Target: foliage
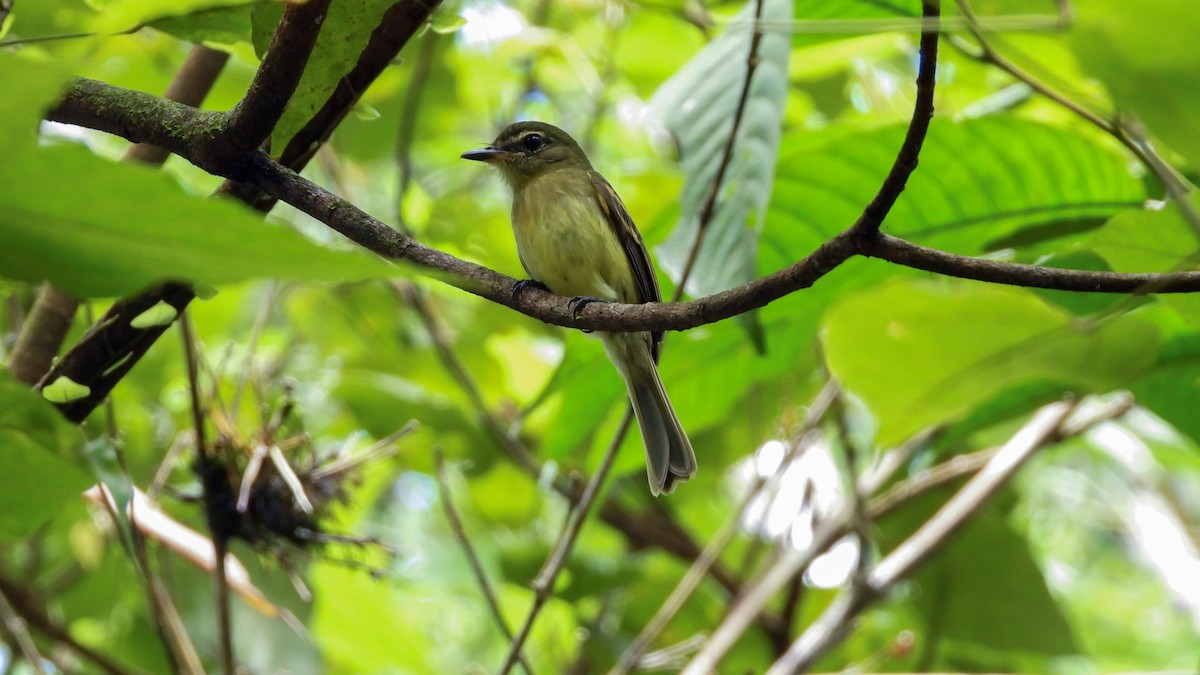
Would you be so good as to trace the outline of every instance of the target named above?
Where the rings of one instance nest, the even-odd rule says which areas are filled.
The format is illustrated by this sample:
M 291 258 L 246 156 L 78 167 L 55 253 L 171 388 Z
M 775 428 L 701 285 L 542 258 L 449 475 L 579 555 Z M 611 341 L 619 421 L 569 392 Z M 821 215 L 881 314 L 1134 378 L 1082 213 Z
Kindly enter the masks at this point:
M 627 406 L 624 390 L 596 339 L 538 321 L 362 251 L 314 219 L 281 205 L 268 218 L 212 194 L 221 180 L 176 157 L 158 171 L 115 161 L 129 143 L 109 134 L 41 122 L 74 76 L 159 94 L 197 40 L 231 55 L 203 108 L 227 111 L 246 93 L 283 8 L 274 2 L 16 2 L 0 53 L 0 186 L 0 347 L 7 361 L 40 281 L 50 281 L 85 302 L 65 343 L 69 348 L 113 301 L 163 279 L 185 280 L 208 292 L 187 310 L 201 349 L 199 385 L 209 440 L 236 448 L 276 445 L 308 472 L 417 420 L 393 457 L 366 462 L 343 485 L 349 496 L 320 527 L 326 532 L 377 538 L 391 547 L 263 542 L 233 548 L 265 600 L 232 599 L 235 655 L 255 672 L 467 672 L 496 669 L 509 651 L 441 503 L 452 502 L 510 629 L 522 625 L 534 594 L 529 587 L 559 537 L 575 484 L 594 474 Z M 700 459 L 699 476 L 656 504 L 648 494 L 637 432 L 622 440 L 614 472 L 522 650 L 532 673 L 609 669 L 662 605 L 698 553 L 732 517 L 738 525 L 717 566 L 650 647 L 660 651 L 703 636 L 658 663 L 679 667 L 727 616 L 734 586 L 752 586 L 796 536 L 794 520 L 834 518 L 805 477 L 786 484 L 771 514 L 735 516 L 753 475 L 788 474 L 769 454 L 785 446 L 827 453 L 831 503 L 848 504 L 844 486 L 923 432 L 933 430 L 879 493 L 1004 444 L 1047 402 L 1130 390 L 1137 402 L 1129 414 L 1060 436 L 923 565 L 862 613 L 852 633 L 818 660 L 818 670 L 1092 672 L 1194 668 L 1200 629 L 1200 415 L 1200 309 L 1193 294 L 1093 294 L 982 284 L 857 256 L 807 287 L 755 311 L 753 322 L 722 321 L 667 335 L 660 373 Z M 920 5 L 916 0 L 733 3 L 467 0 L 443 5 L 366 92 L 302 175 L 427 245 L 511 275 L 519 274 L 502 183 L 459 158 L 513 119 L 541 118 L 569 129 L 626 202 L 654 255 L 665 298 L 679 285 L 713 176 L 725 172 L 688 298 L 730 288 L 798 261 L 856 221 L 890 169 L 912 116 Z M 1185 2 L 1084 2 L 1067 28 L 1049 0 L 980 0 L 973 5 L 988 45 L 1015 65 L 1007 70 L 983 51 L 958 5 L 945 6 L 935 112 L 919 163 L 882 230 L 926 247 L 991 261 L 1114 272 L 1176 272 L 1196 269 L 1199 201 L 1177 201 L 1197 172 L 1197 17 Z M 207 533 L 196 468 L 189 372 L 174 328 L 154 345 L 86 424 L 75 428 L 6 371 L 0 375 L 0 594 L 23 616 L 42 655 L 64 658 L 20 602 L 22 587 L 77 641 L 140 671 L 168 670 L 145 578 L 161 579 L 206 670 L 220 667 L 210 580 L 176 543 L 150 535 L 143 558 L 127 516 L 75 495 L 102 481 L 123 508 L 138 487 L 174 520 Z M 273 133 L 271 149 L 282 149 L 354 65 L 388 3 L 335 0 L 299 89 Z M 752 624 L 721 662 L 730 672 L 763 672 L 838 596 L 814 569 L 764 608 L 768 619 Z M 896 549 L 961 487 L 966 475 L 908 496 L 864 526 L 859 558 L 869 566 Z M 722 168 L 747 68 L 752 16 L 763 11 L 762 50 L 728 166 Z M 803 422 L 831 378 L 845 390 L 815 426 Z M 0 664 L 28 658 L 6 628 Z M 287 566 L 296 566 L 314 597 L 307 603 L 288 582 Z M 1062 102 L 1114 123 L 1106 131 Z M 103 670 L 85 657 L 71 670 Z

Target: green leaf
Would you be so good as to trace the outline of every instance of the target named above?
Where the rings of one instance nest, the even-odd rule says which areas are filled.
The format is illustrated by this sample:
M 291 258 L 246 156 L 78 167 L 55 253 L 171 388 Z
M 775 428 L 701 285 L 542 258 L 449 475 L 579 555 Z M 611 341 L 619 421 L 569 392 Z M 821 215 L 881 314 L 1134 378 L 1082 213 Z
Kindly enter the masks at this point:
M 1092 249 L 1104 258 L 1114 270 L 1122 272 L 1167 272 L 1196 269 L 1200 264 L 1198 234 L 1186 221 L 1177 205 L 1170 201 L 1160 210 L 1132 210 L 1121 213 L 1111 219 L 1091 237 Z M 1156 296 L 1155 300 L 1175 309 L 1186 321 L 1200 322 L 1200 298 L 1193 294 L 1165 294 Z M 1200 198 L 1194 196 L 1191 202 L 1200 208 Z
M 1196 414 L 1196 402 L 1200 400 L 1200 334 L 1185 334 L 1173 337 L 1164 344 L 1161 356 L 1146 373 L 1130 387 L 1140 405 L 1144 406 L 1198 443 L 1200 443 L 1200 415 Z
M 1109 216 L 1122 210 L 1140 206 L 1146 191 L 1128 171 L 1126 158 L 1081 132 L 1004 116 L 956 122 L 933 121 L 917 169 L 884 223 L 884 231 L 928 245 L 966 254 L 981 254 L 1025 228 L 1057 222 Z M 809 253 L 816 245 L 852 224 L 880 186 L 903 140 L 904 127 L 895 126 L 835 140 L 813 148 L 811 139 L 797 133 L 785 140 L 777 172 L 773 213 L 764 234 L 763 269 L 770 272 Z
M 87 397 L 90 393 L 90 388 L 77 382 L 66 376 L 60 376 L 42 388 L 41 393 L 46 400 L 55 403 L 66 403 Z
M 184 15 L 170 16 L 152 21 L 149 25 L 185 41 L 196 43 L 211 42 L 222 44 L 251 43 L 251 10 L 259 2 L 246 2 L 236 6 L 204 8 Z
M 391 0 L 339 0 L 331 5 L 301 80 L 272 136 L 271 146 L 276 153 L 282 152 L 291 138 L 311 119 L 313 115 L 328 99 L 344 76 L 352 70 L 366 45 L 374 28 L 378 25 L 385 11 L 394 4 Z M 254 7 L 253 15 L 253 38 L 256 51 L 261 57 L 265 52 L 282 12 L 278 5 L 265 4 Z
M 1115 270 L 1125 272 L 1166 272 L 1195 268 L 1200 261 L 1195 258 L 1199 248 L 1197 232 L 1188 225 L 1177 205 L 1172 202 L 1167 204 L 1160 210 L 1133 210 L 1122 212 L 1111 219 L 1093 235 L 1091 241 L 1093 249 L 1105 258 Z M 1193 203 L 1200 206 L 1200 199 L 1193 198 Z
M 755 276 L 759 236 L 771 194 L 781 125 L 787 95 L 790 40 L 786 32 L 765 32 L 758 46 L 758 61 L 746 98 L 743 114 L 727 165 L 724 159 L 747 72 L 755 3 L 748 3 L 721 36 L 711 42 L 657 91 L 650 103 L 652 113 L 670 130 L 677 142 L 686 179 L 680 199 L 680 220 L 660 249 L 660 263 L 678 285 L 698 235 L 703 212 L 719 173 L 723 170 L 719 191 L 686 290 L 696 297 L 711 294 L 748 282 Z M 788 21 L 792 14 L 791 0 L 768 0 L 763 3 L 762 21 Z M 762 342 L 761 328 L 750 315 L 739 316 L 757 344 Z
M 369 254 L 325 249 L 291 229 L 262 221 L 255 213 L 234 202 L 186 195 L 170 177 L 144 167 L 107 162 L 78 147 L 40 148 L 0 167 L 0 180 L 6 187 L 0 194 L 0 277 L 36 282 L 48 279 L 77 297 L 106 297 L 126 294 L 167 279 L 216 285 L 256 278 L 338 281 L 390 275 L 398 269 Z
M 900 442 L 926 426 L 957 419 L 1011 387 L 1046 379 L 1078 393 L 1102 391 L 1127 383 L 1154 360 L 1161 340 L 1156 326 L 1135 315 L 1120 316 L 1091 327 L 1076 320 L 1069 312 L 1047 305 L 1032 292 L 1013 288 L 958 283 L 942 285 L 896 281 L 845 298 L 827 313 L 823 322 L 823 343 L 831 371 L 852 391 L 863 398 L 880 422 L 879 441 L 884 446 Z
M 1195 112 L 1200 109 L 1197 66 L 1200 62 L 1200 14 L 1192 4 L 1175 0 L 1149 0 L 1133 3 L 1117 0 L 1092 0 L 1080 4 L 1071 37 L 1073 47 L 1083 67 L 1106 84 L 1120 109 L 1133 111 L 1170 147 L 1185 155 L 1194 167 L 1200 166 L 1200 120 Z
M 0 538 L 21 537 L 31 533 L 71 501 L 81 499 L 80 494 L 92 481 L 79 450 L 83 440 L 78 428 L 65 421 L 56 409 L 25 385 L 14 380 L 6 370 L 0 370 Z
M 5 92 L 0 98 L 0 125 L 5 131 L 0 137 L 0 156 L 4 157 L 6 162 L 11 162 L 18 153 L 31 149 L 36 145 L 39 125 L 45 114 L 60 97 L 62 90 L 71 77 L 70 73 L 56 62 L 33 58 L 25 52 L 2 51 L 0 55 L 0 81 L 4 82 Z
M 159 326 L 169 325 L 174 321 L 178 314 L 174 307 L 160 300 L 153 306 L 132 319 L 129 324 L 135 328 L 144 329 Z
M 254 3 L 252 0 L 117 0 L 107 5 L 94 22 L 93 27 L 95 32 L 103 34 L 126 30 L 164 19 L 183 17 L 203 13 L 216 8 L 241 7 Z

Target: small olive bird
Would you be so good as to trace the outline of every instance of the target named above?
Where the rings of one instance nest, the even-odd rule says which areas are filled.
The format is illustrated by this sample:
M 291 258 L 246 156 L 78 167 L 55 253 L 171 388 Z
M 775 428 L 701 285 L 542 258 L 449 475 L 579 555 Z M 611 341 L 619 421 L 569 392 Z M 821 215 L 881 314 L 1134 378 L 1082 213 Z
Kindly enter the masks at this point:
M 637 303 L 662 301 L 656 277 L 647 249 L 623 202 L 609 183 L 595 171 L 582 149 L 565 131 L 546 123 L 529 121 L 508 125 L 487 148 L 465 152 L 461 158 L 486 162 L 497 168 L 514 192 L 511 219 L 520 261 L 531 279 L 520 283 L 514 292 L 531 283 L 563 296 L 570 296 L 575 313 L 591 300 Z M 650 489 L 654 495 L 672 492 L 676 483 L 693 478 L 697 467 L 694 451 L 669 401 L 656 368 L 662 332 L 600 333 L 607 354 L 625 381 L 645 445 Z

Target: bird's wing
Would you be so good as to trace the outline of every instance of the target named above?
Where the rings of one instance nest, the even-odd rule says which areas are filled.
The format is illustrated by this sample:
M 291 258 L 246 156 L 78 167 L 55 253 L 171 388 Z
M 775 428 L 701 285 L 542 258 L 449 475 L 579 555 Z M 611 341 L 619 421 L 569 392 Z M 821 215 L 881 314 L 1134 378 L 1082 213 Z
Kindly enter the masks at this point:
M 613 187 L 597 171 L 589 171 L 599 202 L 607 220 L 621 244 L 634 275 L 640 302 L 661 302 L 661 295 L 654 269 L 646 247 L 626 207 Z M 653 332 L 653 355 L 657 362 L 658 346 L 662 339 L 662 331 Z

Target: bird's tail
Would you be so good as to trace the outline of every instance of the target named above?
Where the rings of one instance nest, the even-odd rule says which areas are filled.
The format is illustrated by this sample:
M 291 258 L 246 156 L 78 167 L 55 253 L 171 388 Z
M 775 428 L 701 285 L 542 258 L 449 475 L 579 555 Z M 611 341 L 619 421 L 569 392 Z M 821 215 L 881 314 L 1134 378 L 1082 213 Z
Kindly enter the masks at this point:
M 608 355 L 625 381 L 646 449 L 648 477 L 652 494 L 672 493 L 676 484 L 694 477 L 697 469 L 697 462 L 691 445 L 671 405 L 658 374 L 651 347 L 650 333 L 605 333 L 600 335 Z
M 628 380 L 630 396 L 646 449 L 648 477 L 651 491 L 655 496 L 663 493 L 670 494 L 678 483 L 693 478 L 697 469 L 697 462 L 691 445 L 674 411 L 656 370 L 652 364 L 647 373 Z

